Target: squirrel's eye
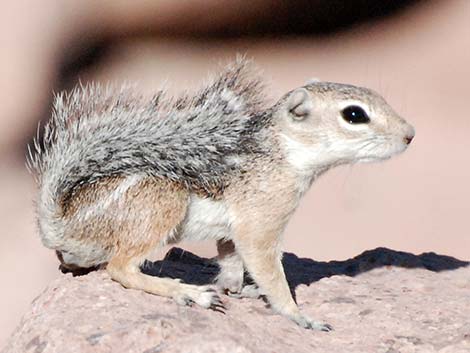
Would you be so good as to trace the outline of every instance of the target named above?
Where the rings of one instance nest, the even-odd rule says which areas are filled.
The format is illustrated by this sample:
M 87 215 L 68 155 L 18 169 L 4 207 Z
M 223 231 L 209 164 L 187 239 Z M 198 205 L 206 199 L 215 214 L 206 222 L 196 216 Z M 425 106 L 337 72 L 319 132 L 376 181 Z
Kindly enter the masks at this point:
M 349 106 L 343 109 L 341 113 L 344 120 L 351 124 L 357 124 L 366 123 L 370 122 L 370 118 L 367 114 L 361 107 L 352 105 L 354 106 Z

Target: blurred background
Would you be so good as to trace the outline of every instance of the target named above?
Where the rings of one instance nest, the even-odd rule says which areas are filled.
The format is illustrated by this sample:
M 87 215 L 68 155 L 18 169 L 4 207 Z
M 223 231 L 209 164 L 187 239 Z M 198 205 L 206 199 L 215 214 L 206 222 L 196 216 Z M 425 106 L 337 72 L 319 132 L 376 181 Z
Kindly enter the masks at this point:
M 276 0 L 196 0 L 74 1 L 46 0 L 12 1 L 4 0 L 0 16 L 0 263 L 2 283 L 0 294 L 0 347 L 17 324 L 30 303 L 58 273 L 55 255 L 41 245 L 37 235 L 33 203 L 36 188 L 24 166 L 26 147 L 36 132 L 38 122 L 48 120 L 53 92 L 69 89 L 80 81 L 136 82 L 143 92 L 150 93 L 166 82 L 172 92 L 194 87 L 220 64 L 243 52 L 255 59 L 269 81 L 273 100 L 312 77 L 370 87 L 380 92 L 399 113 L 415 126 L 418 134 L 407 152 L 385 163 L 338 168 L 321 178 L 307 195 L 287 228 L 284 250 L 317 260 L 342 260 L 379 246 L 416 253 L 431 251 L 470 260 L 469 213 L 470 187 L 470 119 L 468 106 L 470 98 L 470 2 L 465 0 L 416 1 L 406 0 L 302 0 L 287 2 Z M 214 244 L 190 245 L 185 246 L 200 255 L 211 256 L 215 254 Z

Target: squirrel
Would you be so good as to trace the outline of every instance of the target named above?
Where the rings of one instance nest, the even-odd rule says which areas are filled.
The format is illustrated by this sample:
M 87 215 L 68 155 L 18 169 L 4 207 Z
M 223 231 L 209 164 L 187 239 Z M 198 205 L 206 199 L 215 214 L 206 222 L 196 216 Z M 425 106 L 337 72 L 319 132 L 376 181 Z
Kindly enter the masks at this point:
M 175 279 L 154 277 L 142 273 L 140 267 L 150 252 L 160 246 L 186 240 L 212 239 L 217 241 L 219 272 L 215 282 L 218 288 L 234 296 L 265 297 L 275 311 L 305 328 L 328 331 L 333 328 L 327 323 L 315 321 L 303 314 L 292 297 L 281 262 L 281 236 L 288 221 L 314 180 L 331 168 L 343 164 L 384 160 L 405 150 L 415 135 L 414 128 L 398 115 L 381 96 L 369 89 L 338 83 L 312 81 L 285 94 L 273 106 L 267 103 L 262 76 L 250 59 L 238 58 L 196 93 L 168 99 L 162 90 L 147 99 L 128 86 L 117 89 L 93 84 L 77 87 L 69 93 L 56 96 L 52 117 L 44 128 L 42 141 L 35 140 L 34 154 L 30 149 L 28 166 L 36 176 L 39 187 L 37 210 L 40 237 L 46 247 L 56 250 L 63 267 L 69 269 L 105 267 L 111 278 L 125 287 L 171 298 L 181 305 L 197 304 L 205 308 L 222 310 L 223 302 L 211 285 L 201 286 L 187 284 Z M 244 285 L 244 270 L 251 276 L 256 284 Z

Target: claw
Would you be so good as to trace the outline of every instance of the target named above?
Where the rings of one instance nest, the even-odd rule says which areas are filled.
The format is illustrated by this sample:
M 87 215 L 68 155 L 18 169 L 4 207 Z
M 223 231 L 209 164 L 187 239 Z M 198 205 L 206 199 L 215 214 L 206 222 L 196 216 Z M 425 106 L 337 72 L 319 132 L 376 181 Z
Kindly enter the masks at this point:
M 226 313 L 222 310 L 226 310 L 226 308 L 223 302 L 219 296 L 214 296 L 210 308 L 213 310 L 221 312 L 225 314 Z
M 218 297 L 214 297 L 213 302 L 216 304 L 223 304 L 223 302 L 220 297 L 216 296 Z
M 325 332 L 328 332 L 333 331 L 333 327 L 331 325 L 324 323 L 326 324 L 320 323 L 311 323 L 309 328 L 311 329 L 318 330 Z
M 235 292 L 234 292 L 228 290 L 226 291 L 226 295 L 228 295 L 230 297 L 239 299 L 240 297 L 241 299 L 241 293 Z
M 192 307 L 194 303 L 194 301 L 189 298 L 185 298 L 187 299 L 184 299 L 186 307 L 187 306 Z
M 226 307 L 222 304 L 213 304 L 212 303 L 211 308 L 218 308 L 226 310 Z
M 218 304 L 220 303 L 215 303 L 211 305 L 211 308 L 216 308 L 226 310 L 225 304 L 224 306 L 222 303 Z
M 225 314 L 226 307 L 225 306 L 221 301 L 216 301 L 218 302 L 213 302 L 209 309 L 211 309 L 215 311 L 221 312 Z
M 213 305 L 224 307 L 225 307 L 224 302 L 219 298 L 218 298 L 213 301 Z
M 211 310 L 213 310 L 213 311 L 221 313 L 225 315 L 226 314 L 224 310 L 226 308 L 212 307 L 211 306 Z

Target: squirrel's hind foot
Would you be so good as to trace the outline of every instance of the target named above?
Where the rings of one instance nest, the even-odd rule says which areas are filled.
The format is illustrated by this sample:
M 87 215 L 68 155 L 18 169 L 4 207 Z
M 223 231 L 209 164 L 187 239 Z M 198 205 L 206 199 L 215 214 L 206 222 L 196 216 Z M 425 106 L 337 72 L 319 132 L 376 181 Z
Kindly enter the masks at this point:
M 114 258 L 107 266 L 107 271 L 113 280 L 117 281 L 126 288 L 138 289 L 149 293 L 174 299 L 178 304 L 191 306 L 194 303 L 204 308 L 212 309 L 221 312 L 224 306 L 220 298 L 215 290 L 208 286 L 200 286 L 182 283 L 177 279 L 156 277 L 144 274 L 140 270 L 138 263 L 133 261 L 122 261 L 122 259 Z
M 178 304 L 192 306 L 193 302 L 204 308 L 211 309 L 217 311 L 221 311 L 225 310 L 225 306 L 215 290 L 207 286 L 200 286 L 184 284 L 180 283 L 181 286 L 178 288 L 177 293 L 173 294 L 173 298 Z

